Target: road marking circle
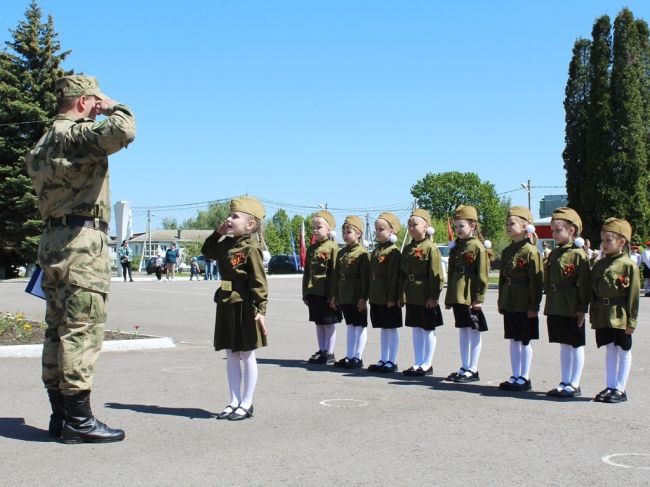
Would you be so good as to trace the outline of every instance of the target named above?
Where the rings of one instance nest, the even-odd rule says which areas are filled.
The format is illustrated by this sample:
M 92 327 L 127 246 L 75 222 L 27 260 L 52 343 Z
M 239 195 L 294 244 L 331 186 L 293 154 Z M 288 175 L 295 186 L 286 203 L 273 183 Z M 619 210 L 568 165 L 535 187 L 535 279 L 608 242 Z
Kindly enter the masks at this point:
M 351 408 L 364 407 L 368 405 L 368 402 L 362 400 L 350 399 L 329 399 L 318 402 L 321 405 L 330 407 L 343 408 Z
M 636 468 L 641 469 L 650 470 L 650 454 L 642 453 L 618 453 L 607 455 L 602 457 L 602 461 L 606 464 L 617 467 L 626 468 Z M 631 465 L 625 462 L 631 460 L 631 458 L 626 461 L 626 457 L 633 457 L 642 459 L 640 463 L 644 463 L 644 459 L 647 466 L 641 465 Z
M 202 369 L 198 367 L 168 367 L 170 368 L 166 368 L 162 369 L 162 371 L 170 373 L 181 373 L 194 372 L 201 371 Z

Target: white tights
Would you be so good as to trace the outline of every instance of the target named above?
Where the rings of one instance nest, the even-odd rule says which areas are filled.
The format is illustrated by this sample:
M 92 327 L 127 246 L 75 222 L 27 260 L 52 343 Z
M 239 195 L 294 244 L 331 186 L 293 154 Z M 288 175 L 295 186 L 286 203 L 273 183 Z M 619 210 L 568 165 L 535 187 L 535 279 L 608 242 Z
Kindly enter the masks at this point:
M 612 343 L 606 344 L 606 373 L 607 387 L 613 389 L 624 392 L 630 371 L 632 358 L 631 350 L 626 351 Z
M 530 379 L 530 369 L 532 361 L 533 352 L 531 344 L 523 345 L 521 341 L 509 340 L 510 355 L 512 372 L 512 376 L 517 377 L 522 377 L 525 379 Z
M 437 341 L 434 330 L 427 330 L 417 327 L 412 327 L 412 334 L 415 362 L 415 366 L 425 369 L 431 367 Z
M 573 346 L 566 344 L 560 344 L 560 352 L 561 372 L 562 382 L 575 388 L 579 387 L 582 372 L 584 364 L 584 346 L 574 348 Z
M 472 372 L 478 372 L 478 364 L 481 348 L 481 333 L 477 330 L 468 327 L 459 328 L 459 339 L 461 362 L 461 367 Z
M 364 351 L 367 340 L 367 327 L 351 325 L 347 325 L 347 358 L 354 358 L 361 359 Z
M 335 323 L 330 325 L 316 325 L 317 338 L 319 350 L 325 350 L 331 354 L 334 352 L 334 348 L 336 337 L 336 327 Z
M 226 350 L 228 383 L 230 391 L 231 399 L 230 405 L 234 407 L 239 406 L 248 409 L 252 404 L 254 391 L 256 386 L 258 372 L 256 358 L 254 351 L 233 352 L 229 349 Z M 243 385 L 243 395 L 240 393 Z
M 399 338 L 398 329 L 394 328 L 395 329 L 381 329 L 381 350 L 380 361 L 385 363 L 389 361 L 395 364 L 397 359 L 397 353 L 399 345 Z

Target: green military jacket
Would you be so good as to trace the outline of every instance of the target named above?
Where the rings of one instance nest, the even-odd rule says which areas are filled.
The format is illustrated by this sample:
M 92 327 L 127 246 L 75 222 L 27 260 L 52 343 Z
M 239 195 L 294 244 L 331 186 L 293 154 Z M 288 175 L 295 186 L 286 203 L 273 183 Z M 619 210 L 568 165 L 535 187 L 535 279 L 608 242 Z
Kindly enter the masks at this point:
M 369 285 L 369 255 L 367 249 L 358 243 L 357 244 L 347 245 L 337 254 L 332 290 L 332 295 L 336 300 L 337 304 L 356 304 L 359 299 L 368 299 Z
M 627 253 L 623 253 L 616 256 L 607 256 L 595 263 L 591 273 L 591 287 L 592 293 L 590 307 L 590 321 L 593 329 L 610 328 L 623 329 L 627 327 L 635 328 L 637 324 L 640 288 L 639 271 L 638 267 L 629 257 Z
M 584 251 L 570 243 L 552 250 L 544 265 L 544 287 L 546 295 L 544 314 L 570 317 L 574 317 L 578 312 L 587 313 L 591 292 L 589 259 Z
M 404 303 L 424 306 L 429 298 L 438 301 L 444 284 L 440 252 L 437 247 L 430 239 L 426 237 L 419 241 L 412 241 L 405 247 L 401 256 L 400 294 Z
M 525 313 L 529 311 L 539 311 L 543 287 L 543 277 L 542 258 L 537 249 L 527 238 L 519 242 L 513 242 L 503 250 L 501 257 L 501 264 L 499 280 L 498 308 L 500 312 L 519 313 Z
M 470 305 L 474 302 L 483 303 L 488 285 L 490 262 L 485 248 L 478 238 L 472 237 L 466 240 L 456 239 L 456 244 L 450 253 L 448 266 L 447 289 L 445 300 L 445 305 L 459 304 Z
M 401 253 L 396 245 L 390 242 L 385 242 L 376 246 L 371 255 L 370 264 L 369 301 L 371 304 L 386 305 L 388 301 L 397 303 L 399 296 L 399 285 Z
M 330 298 L 332 294 L 334 275 L 334 268 L 339 250 L 337 243 L 329 239 L 326 239 L 320 242 L 316 242 L 308 247 L 306 254 L 306 259 L 302 282 L 302 289 L 303 301 L 308 295 L 323 296 Z
M 30 177 L 37 196 L 40 215 L 45 220 L 72 215 L 95 218 L 110 223 L 109 173 L 108 156 L 125 147 L 134 140 L 136 130 L 135 119 L 130 109 L 124 105 L 116 105 L 110 111 L 107 118 L 97 123 L 90 119 L 73 119 L 61 114 L 56 116 L 51 126 L 27 155 L 25 161 L 27 173 Z M 108 294 L 110 286 L 110 265 L 108 253 L 108 238 L 104 233 L 90 228 L 59 226 L 50 228 L 46 227 L 39 243 L 38 260 L 44 271 L 43 288 L 55 288 L 61 281 L 83 288 Z
M 221 277 L 221 286 L 215 294 L 215 303 L 220 304 L 232 304 L 245 301 L 251 302 L 256 314 L 266 315 L 268 296 L 268 288 L 266 274 L 263 263 L 263 255 L 258 243 L 250 234 L 230 238 L 222 235 L 215 231 L 205 240 L 201 250 L 203 255 L 218 262 L 218 266 Z

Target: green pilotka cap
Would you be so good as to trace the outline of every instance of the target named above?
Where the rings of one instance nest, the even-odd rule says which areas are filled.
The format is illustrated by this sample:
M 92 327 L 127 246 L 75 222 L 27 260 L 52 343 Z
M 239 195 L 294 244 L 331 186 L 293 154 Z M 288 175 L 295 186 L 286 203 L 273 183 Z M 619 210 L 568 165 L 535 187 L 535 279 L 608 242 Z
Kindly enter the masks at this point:
M 235 198 L 231 201 L 230 206 L 230 212 L 241 212 L 252 215 L 260 220 L 263 220 L 265 216 L 265 209 L 260 201 L 253 197 L 247 196 L 242 196 L 244 197 Z

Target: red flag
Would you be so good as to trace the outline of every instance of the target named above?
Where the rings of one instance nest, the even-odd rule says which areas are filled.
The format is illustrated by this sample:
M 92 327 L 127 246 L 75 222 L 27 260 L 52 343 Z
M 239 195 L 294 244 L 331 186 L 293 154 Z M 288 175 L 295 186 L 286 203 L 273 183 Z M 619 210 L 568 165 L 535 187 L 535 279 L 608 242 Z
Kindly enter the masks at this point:
M 449 241 L 453 241 L 454 240 L 452 228 L 449 216 L 447 220 L 447 225 L 448 239 Z
M 306 258 L 305 233 L 304 219 L 301 224 L 300 235 L 300 262 L 301 266 L 303 269 L 305 268 Z

